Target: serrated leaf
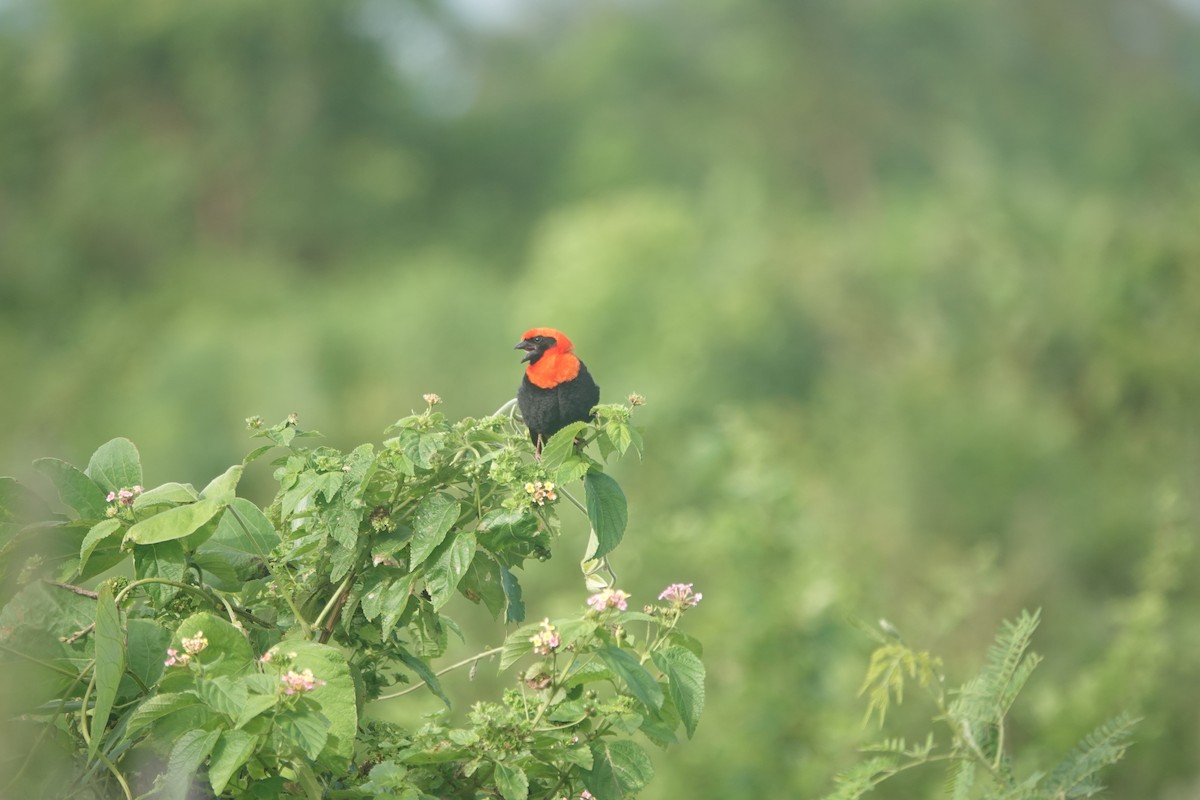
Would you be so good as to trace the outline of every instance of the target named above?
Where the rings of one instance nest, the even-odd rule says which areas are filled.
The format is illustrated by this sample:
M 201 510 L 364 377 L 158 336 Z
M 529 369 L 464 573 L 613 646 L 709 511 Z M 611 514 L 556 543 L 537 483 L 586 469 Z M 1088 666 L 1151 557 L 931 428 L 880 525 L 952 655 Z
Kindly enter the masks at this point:
M 193 775 L 211 752 L 219 737 L 220 731 L 189 730 L 183 733 L 175 743 L 168 758 L 168 765 L 164 781 L 165 789 L 162 796 L 171 800 L 185 800 L 188 795 Z
M 254 751 L 258 737 L 240 730 L 227 730 L 222 732 L 212 750 L 212 756 L 208 772 L 209 781 L 215 794 L 220 795 L 237 770 L 247 762 Z
M 80 562 L 78 568 L 79 572 L 83 572 L 87 562 L 93 552 L 102 541 L 118 531 L 122 525 L 118 519 L 106 519 L 95 524 L 84 537 L 80 549 Z
M 639 663 L 637 658 L 628 651 L 613 646 L 609 646 L 597 652 L 601 659 L 624 683 L 630 693 L 650 709 L 655 710 L 661 708 L 663 701 L 662 690 L 655 678 Z
M 473 560 L 476 550 L 476 534 L 471 531 L 460 531 L 444 542 L 430 559 L 426 567 L 425 576 L 425 585 L 430 594 L 430 601 L 435 609 L 440 609 L 452 596 Z
M 528 778 L 522 769 L 503 762 L 495 762 L 495 776 L 497 787 L 504 800 L 527 800 L 529 792 L 529 785 Z
M 499 670 L 503 671 L 525 655 L 532 652 L 532 645 L 531 638 L 539 629 L 539 624 L 532 623 L 520 627 L 511 633 L 504 641 L 499 663 Z
M 408 573 L 392 581 L 390 585 L 383 590 L 380 607 L 381 611 L 381 632 L 385 639 L 389 637 L 407 608 L 412 592 L 412 587 L 415 577 L 414 573 Z
M 628 518 L 627 501 L 618 483 L 608 475 L 598 470 L 593 470 L 588 472 L 584 479 L 585 484 L 587 512 L 596 539 L 594 552 L 585 553 L 585 559 L 599 559 L 613 550 L 620 542 L 626 529 Z
M 689 739 L 693 736 L 704 707 L 705 697 L 705 669 L 703 663 L 690 651 L 682 647 L 674 646 L 652 653 L 653 661 L 668 678 L 668 691 L 684 725 Z
M 52 458 L 43 458 L 34 462 L 33 466 L 53 483 L 63 504 L 72 509 L 83 520 L 104 520 L 108 505 L 105 499 L 105 490 L 86 474 L 67 462 Z
M 555 473 L 570 460 L 578 459 L 575 446 L 575 440 L 588 424 L 584 422 L 574 422 L 565 426 L 551 436 L 548 441 L 544 442 L 541 452 L 541 466 L 549 473 Z
M 240 711 L 235 721 L 235 728 L 241 729 L 250 721 L 261 714 L 273 708 L 277 705 L 280 696 L 275 694 L 268 694 L 250 693 Z
M 410 569 L 414 569 L 426 560 L 429 556 L 443 541 L 459 516 L 459 504 L 446 495 L 438 493 L 430 495 L 419 504 L 413 516 L 413 538 L 410 547 Z
M 646 753 L 634 742 L 626 740 L 601 740 L 592 743 L 593 767 L 584 774 L 584 782 L 588 789 L 597 800 L 619 800 L 630 797 L 645 787 L 653 776 L 653 767 Z
M 237 719 L 248 700 L 248 692 L 246 683 L 239 678 L 229 675 L 223 675 L 207 680 L 198 681 L 195 690 L 199 698 L 207 705 L 215 711 L 228 717 L 232 720 Z
M 182 544 L 177 541 L 167 541 L 154 544 L 136 547 L 133 556 L 136 579 L 157 578 L 177 582 L 181 582 L 186 572 L 187 562 Z M 145 590 L 160 608 L 178 593 L 179 588 L 168 584 L 153 583 L 145 585 Z
M 200 493 L 201 499 L 211 499 L 226 505 L 234 500 L 236 493 L 236 489 L 245 468 L 241 463 L 230 467 L 221 475 L 213 479 Z
M 280 738 L 285 746 L 280 749 L 284 752 L 291 748 L 297 749 L 309 759 L 316 759 L 326 745 L 329 735 L 329 721 L 320 714 L 310 710 L 288 709 L 277 714 L 274 720 L 274 734 Z
M 124 672 L 126 660 L 125 634 L 110 582 L 106 582 L 101 587 L 98 594 L 95 626 L 95 701 L 91 729 L 91 737 L 88 750 L 89 758 L 93 758 L 98 751 Z
M 133 525 L 125 536 L 127 540 L 143 545 L 179 539 L 191 534 L 200 528 L 216 515 L 223 507 L 221 502 L 213 499 L 202 499 L 197 502 L 172 508 L 155 515 Z
M 107 492 L 142 484 L 143 480 L 139 454 L 133 443 L 126 438 L 120 437 L 109 441 L 96 450 L 93 454 L 84 473 Z
M 325 681 L 324 685 L 305 695 L 305 700 L 314 703 L 328 723 L 328 738 L 316 759 L 322 767 L 335 771 L 344 771 L 350 763 L 358 727 L 358 712 L 353 678 L 345 657 L 337 648 L 315 642 L 284 640 L 280 648 L 297 654 L 290 667 L 297 670 L 311 669 L 317 679 Z

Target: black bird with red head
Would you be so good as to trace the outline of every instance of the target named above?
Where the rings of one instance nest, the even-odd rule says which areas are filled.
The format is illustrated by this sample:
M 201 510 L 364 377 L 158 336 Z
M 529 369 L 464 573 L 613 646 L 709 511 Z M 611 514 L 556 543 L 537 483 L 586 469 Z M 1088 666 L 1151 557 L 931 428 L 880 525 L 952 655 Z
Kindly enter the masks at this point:
M 521 363 L 528 363 L 523 380 L 517 392 L 518 405 L 537 453 L 553 434 L 572 422 L 592 420 L 592 410 L 599 401 L 599 388 L 583 363 L 573 352 L 573 344 L 563 333 L 553 328 L 540 327 L 527 330 L 515 348 L 527 351 Z

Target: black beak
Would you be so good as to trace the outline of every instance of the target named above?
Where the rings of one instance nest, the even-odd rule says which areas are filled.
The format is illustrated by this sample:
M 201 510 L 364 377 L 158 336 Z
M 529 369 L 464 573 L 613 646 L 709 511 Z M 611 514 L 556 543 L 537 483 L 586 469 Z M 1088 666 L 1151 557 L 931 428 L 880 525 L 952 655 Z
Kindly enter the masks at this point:
M 527 351 L 525 357 L 521 360 L 521 364 L 531 360 L 534 356 L 536 346 L 528 340 L 523 340 L 514 346 L 514 349 L 519 349 Z

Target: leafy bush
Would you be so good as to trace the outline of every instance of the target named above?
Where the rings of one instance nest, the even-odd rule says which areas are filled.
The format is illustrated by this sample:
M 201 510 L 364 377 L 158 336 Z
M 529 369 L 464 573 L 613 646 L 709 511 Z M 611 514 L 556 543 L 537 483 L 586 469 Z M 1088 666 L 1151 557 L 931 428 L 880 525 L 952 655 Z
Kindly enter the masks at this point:
M 434 409 L 440 398 L 428 394 L 426 411 L 398 420 L 380 448 L 367 443 L 347 452 L 300 445 L 316 434 L 300 429 L 294 416 L 270 428 L 254 417 L 249 425 L 265 443 L 200 490 L 178 482 L 145 488 L 138 452 L 130 441 L 116 438 L 96 450 L 85 470 L 51 458 L 34 466 L 54 484 L 67 513 L 55 513 L 13 478 L 0 479 L 0 588 L 0 657 L 19 688 L 8 701 L 30 732 L 9 777 L 5 796 L 135 797 L 335 797 L 628 797 L 653 777 L 652 763 L 634 733 L 662 746 L 694 734 L 705 700 L 700 645 L 676 626 L 701 597 L 685 584 L 668 586 L 657 605 L 628 610 L 628 595 L 614 586 L 606 557 L 620 543 L 628 517 L 623 490 L 576 442 L 594 443 L 604 458 L 641 449 L 640 433 L 629 424 L 632 405 L 600 405 L 594 424 L 575 423 L 554 436 L 536 461 L 523 430 L 504 414 L 452 422 Z M 509 625 L 523 623 L 526 610 L 516 572 L 530 560 L 548 560 L 560 529 L 558 507 L 565 501 L 585 513 L 593 530 L 583 566 L 591 595 L 585 611 L 516 627 L 502 645 L 439 670 L 434 665 L 460 627 L 442 611 L 457 592 Z M 416 730 L 364 718 L 365 706 L 424 688 L 451 705 L 438 676 L 494 658 L 502 670 L 521 663 L 519 678 L 498 702 L 475 704 L 461 729 L 436 719 Z M 245 465 L 281 448 L 275 472 L 279 492 L 264 509 L 236 493 Z M 581 479 L 586 497 L 581 503 L 564 487 Z M 115 570 L 94 591 L 83 586 Z

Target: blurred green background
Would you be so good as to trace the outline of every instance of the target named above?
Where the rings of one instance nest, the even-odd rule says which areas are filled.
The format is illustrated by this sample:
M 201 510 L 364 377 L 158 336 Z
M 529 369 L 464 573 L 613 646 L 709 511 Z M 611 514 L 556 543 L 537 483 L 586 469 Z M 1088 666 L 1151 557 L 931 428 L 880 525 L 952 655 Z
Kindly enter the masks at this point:
M 1200 7 L 1191 0 L 913 0 L 909 3 L 753 0 L 362 0 L 205 0 L 3 0 L 0 12 L 0 472 L 27 477 L 31 459 L 50 454 L 82 465 L 96 445 L 121 434 L 139 444 L 149 483 L 208 480 L 250 449 L 243 418 L 295 413 L 339 447 L 370 440 L 436 390 L 450 416 L 489 414 L 513 395 L 522 371 L 511 345 L 534 324 L 564 328 L 601 385 L 605 402 L 644 393 L 647 454 L 615 468 L 631 502 L 631 528 L 613 563 L 638 604 L 672 581 L 693 581 L 706 598 L 688 624 L 707 645 L 708 707 L 695 740 L 660 754 L 648 798 L 819 797 L 869 738 L 856 694 L 871 644 L 847 620 L 886 617 L 913 643 L 943 652 L 953 681 L 974 671 L 998 623 L 1024 607 L 1045 609 L 1035 647 L 1047 657 L 1016 711 L 1015 746 L 1023 765 L 1049 768 L 1086 730 L 1123 708 L 1145 716 L 1127 760 L 1108 774 L 1114 797 L 1200 797 L 1200 591 L 1193 579 L 1200 466 Z M 575 536 L 524 577 L 530 617 L 559 614 L 582 602 Z M 943 777 L 925 773 L 883 787 L 878 797 L 936 796 Z M 887 728 L 897 736 L 925 712 L 914 695 Z M 463 602 L 475 646 L 499 637 Z M 248 484 L 260 502 L 271 496 L 266 466 Z

